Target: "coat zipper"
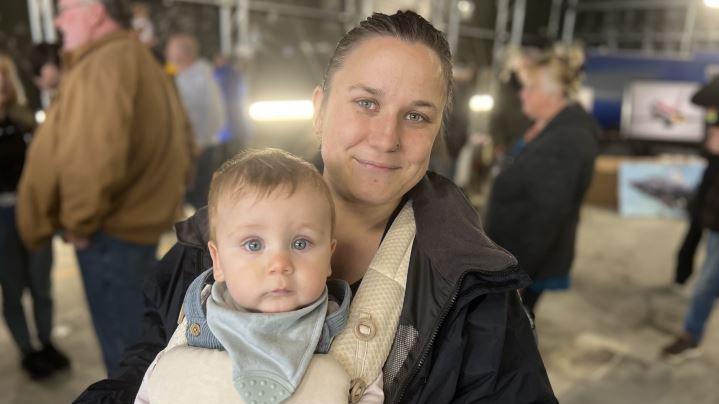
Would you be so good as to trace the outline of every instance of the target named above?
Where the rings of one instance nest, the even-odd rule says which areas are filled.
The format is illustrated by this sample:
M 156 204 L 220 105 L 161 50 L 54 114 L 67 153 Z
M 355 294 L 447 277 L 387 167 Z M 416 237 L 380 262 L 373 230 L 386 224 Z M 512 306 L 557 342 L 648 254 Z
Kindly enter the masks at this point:
M 454 305 L 459 294 L 463 280 L 466 273 L 465 271 L 460 277 L 449 304 L 448 304 L 440 317 L 437 328 L 435 327 L 429 342 L 426 346 L 424 352 L 423 352 L 417 365 L 414 369 L 411 375 L 407 379 L 402 387 L 401 391 L 395 403 L 401 403 L 409 384 L 422 367 L 437 336 L 447 316 Z
M 469 271 L 463 273 L 460 277 L 456 287 L 448 305 L 446 307 L 441 316 L 437 326 L 434 330 L 430 339 L 423 352 L 417 365 L 414 369 L 411 375 L 407 379 L 401 389 L 401 393 L 395 403 L 401 403 L 403 398 L 410 383 L 422 367 L 425 361 L 446 318 L 456 302 L 465 276 Z M 509 273 L 513 270 L 509 269 L 501 272 Z

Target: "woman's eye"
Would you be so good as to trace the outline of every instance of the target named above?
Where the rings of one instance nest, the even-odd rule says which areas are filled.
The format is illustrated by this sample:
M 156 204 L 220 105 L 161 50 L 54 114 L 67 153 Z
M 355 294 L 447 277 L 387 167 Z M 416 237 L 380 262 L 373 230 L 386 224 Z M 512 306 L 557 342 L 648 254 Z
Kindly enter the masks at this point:
M 245 242 L 243 245 L 246 250 L 253 252 L 260 251 L 262 248 L 262 243 L 261 241 L 256 239 L 252 239 Z
M 368 100 L 363 100 L 365 99 L 357 101 L 357 104 L 361 107 L 365 109 L 372 110 L 376 109 L 376 104 L 374 101 Z
M 297 250 L 303 250 L 307 248 L 309 244 L 309 241 L 305 239 L 298 239 L 293 242 L 293 248 Z
M 427 120 L 422 114 L 416 113 L 408 113 L 406 117 L 409 121 L 416 122 L 423 122 Z

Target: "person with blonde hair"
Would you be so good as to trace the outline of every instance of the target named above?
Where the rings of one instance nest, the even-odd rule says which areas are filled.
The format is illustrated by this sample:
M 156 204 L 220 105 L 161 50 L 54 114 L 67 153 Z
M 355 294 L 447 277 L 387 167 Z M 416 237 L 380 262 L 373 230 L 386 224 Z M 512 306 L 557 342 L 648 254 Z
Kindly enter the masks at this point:
M 23 245 L 18 234 L 15 216 L 17 186 L 24 166 L 26 150 L 35 125 L 32 113 L 26 106 L 25 93 L 19 79 L 15 65 L 8 56 L 0 54 L 0 260 L 3 264 L 0 273 L 0 283 L 3 299 L 3 314 L 10 333 L 22 355 L 21 366 L 34 379 L 41 379 L 49 376 L 56 371 L 68 367 L 69 362 L 66 356 L 56 349 L 51 340 L 53 300 L 51 293 L 50 271 L 52 266 L 52 251 L 50 242 L 44 243 L 38 251 L 30 252 Z M 22 303 L 22 296 L 25 290 L 29 290 L 33 300 L 33 311 L 37 336 L 42 348 L 38 351 L 33 345 Z
M 549 50 L 524 54 L 516 66 L 522 86 L 520 96 L 524 113 L 534 121 L 509 154 L 504 169 L 496 178 L 490 198 L 486 227 L 488 234 L 492 239 L 517 257 L 520 267 L 532 277 L 534 283 L 522 292 L 524 304 L 532 314 L 541 293 L 549 289 L 565 289 L 569 287 L 569 272 L 573 259 L 580 206 L 592 178 L 595 158 L 598 152 L 597 136 L 599 132 L 597 122 L 576 102 L 581 83 L 584 54 L 579 46 L 561 44 Z

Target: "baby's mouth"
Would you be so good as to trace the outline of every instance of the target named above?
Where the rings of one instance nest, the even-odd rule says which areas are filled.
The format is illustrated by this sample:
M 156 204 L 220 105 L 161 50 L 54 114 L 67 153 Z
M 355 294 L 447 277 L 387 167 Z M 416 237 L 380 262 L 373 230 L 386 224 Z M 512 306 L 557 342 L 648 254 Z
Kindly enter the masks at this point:
M 280 297 L 289 295 L 293 292 L 291 290 L 284 288 L 277 288 L 279 289 L 274 289 L 267 293 L 271 296 L 278 297 Z

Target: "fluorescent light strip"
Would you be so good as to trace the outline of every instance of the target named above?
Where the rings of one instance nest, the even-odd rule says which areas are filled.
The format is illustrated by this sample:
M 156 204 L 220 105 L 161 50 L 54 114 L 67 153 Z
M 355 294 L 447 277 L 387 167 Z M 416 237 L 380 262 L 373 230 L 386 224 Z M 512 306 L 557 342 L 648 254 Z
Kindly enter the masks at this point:
M 313 117 L 313 103 L 309 100 L 286 100 L 284 101 L 260 101 L 252 103 L 249 109 L 249 115 L 255 121 L 281 121 L 308 120 Z

